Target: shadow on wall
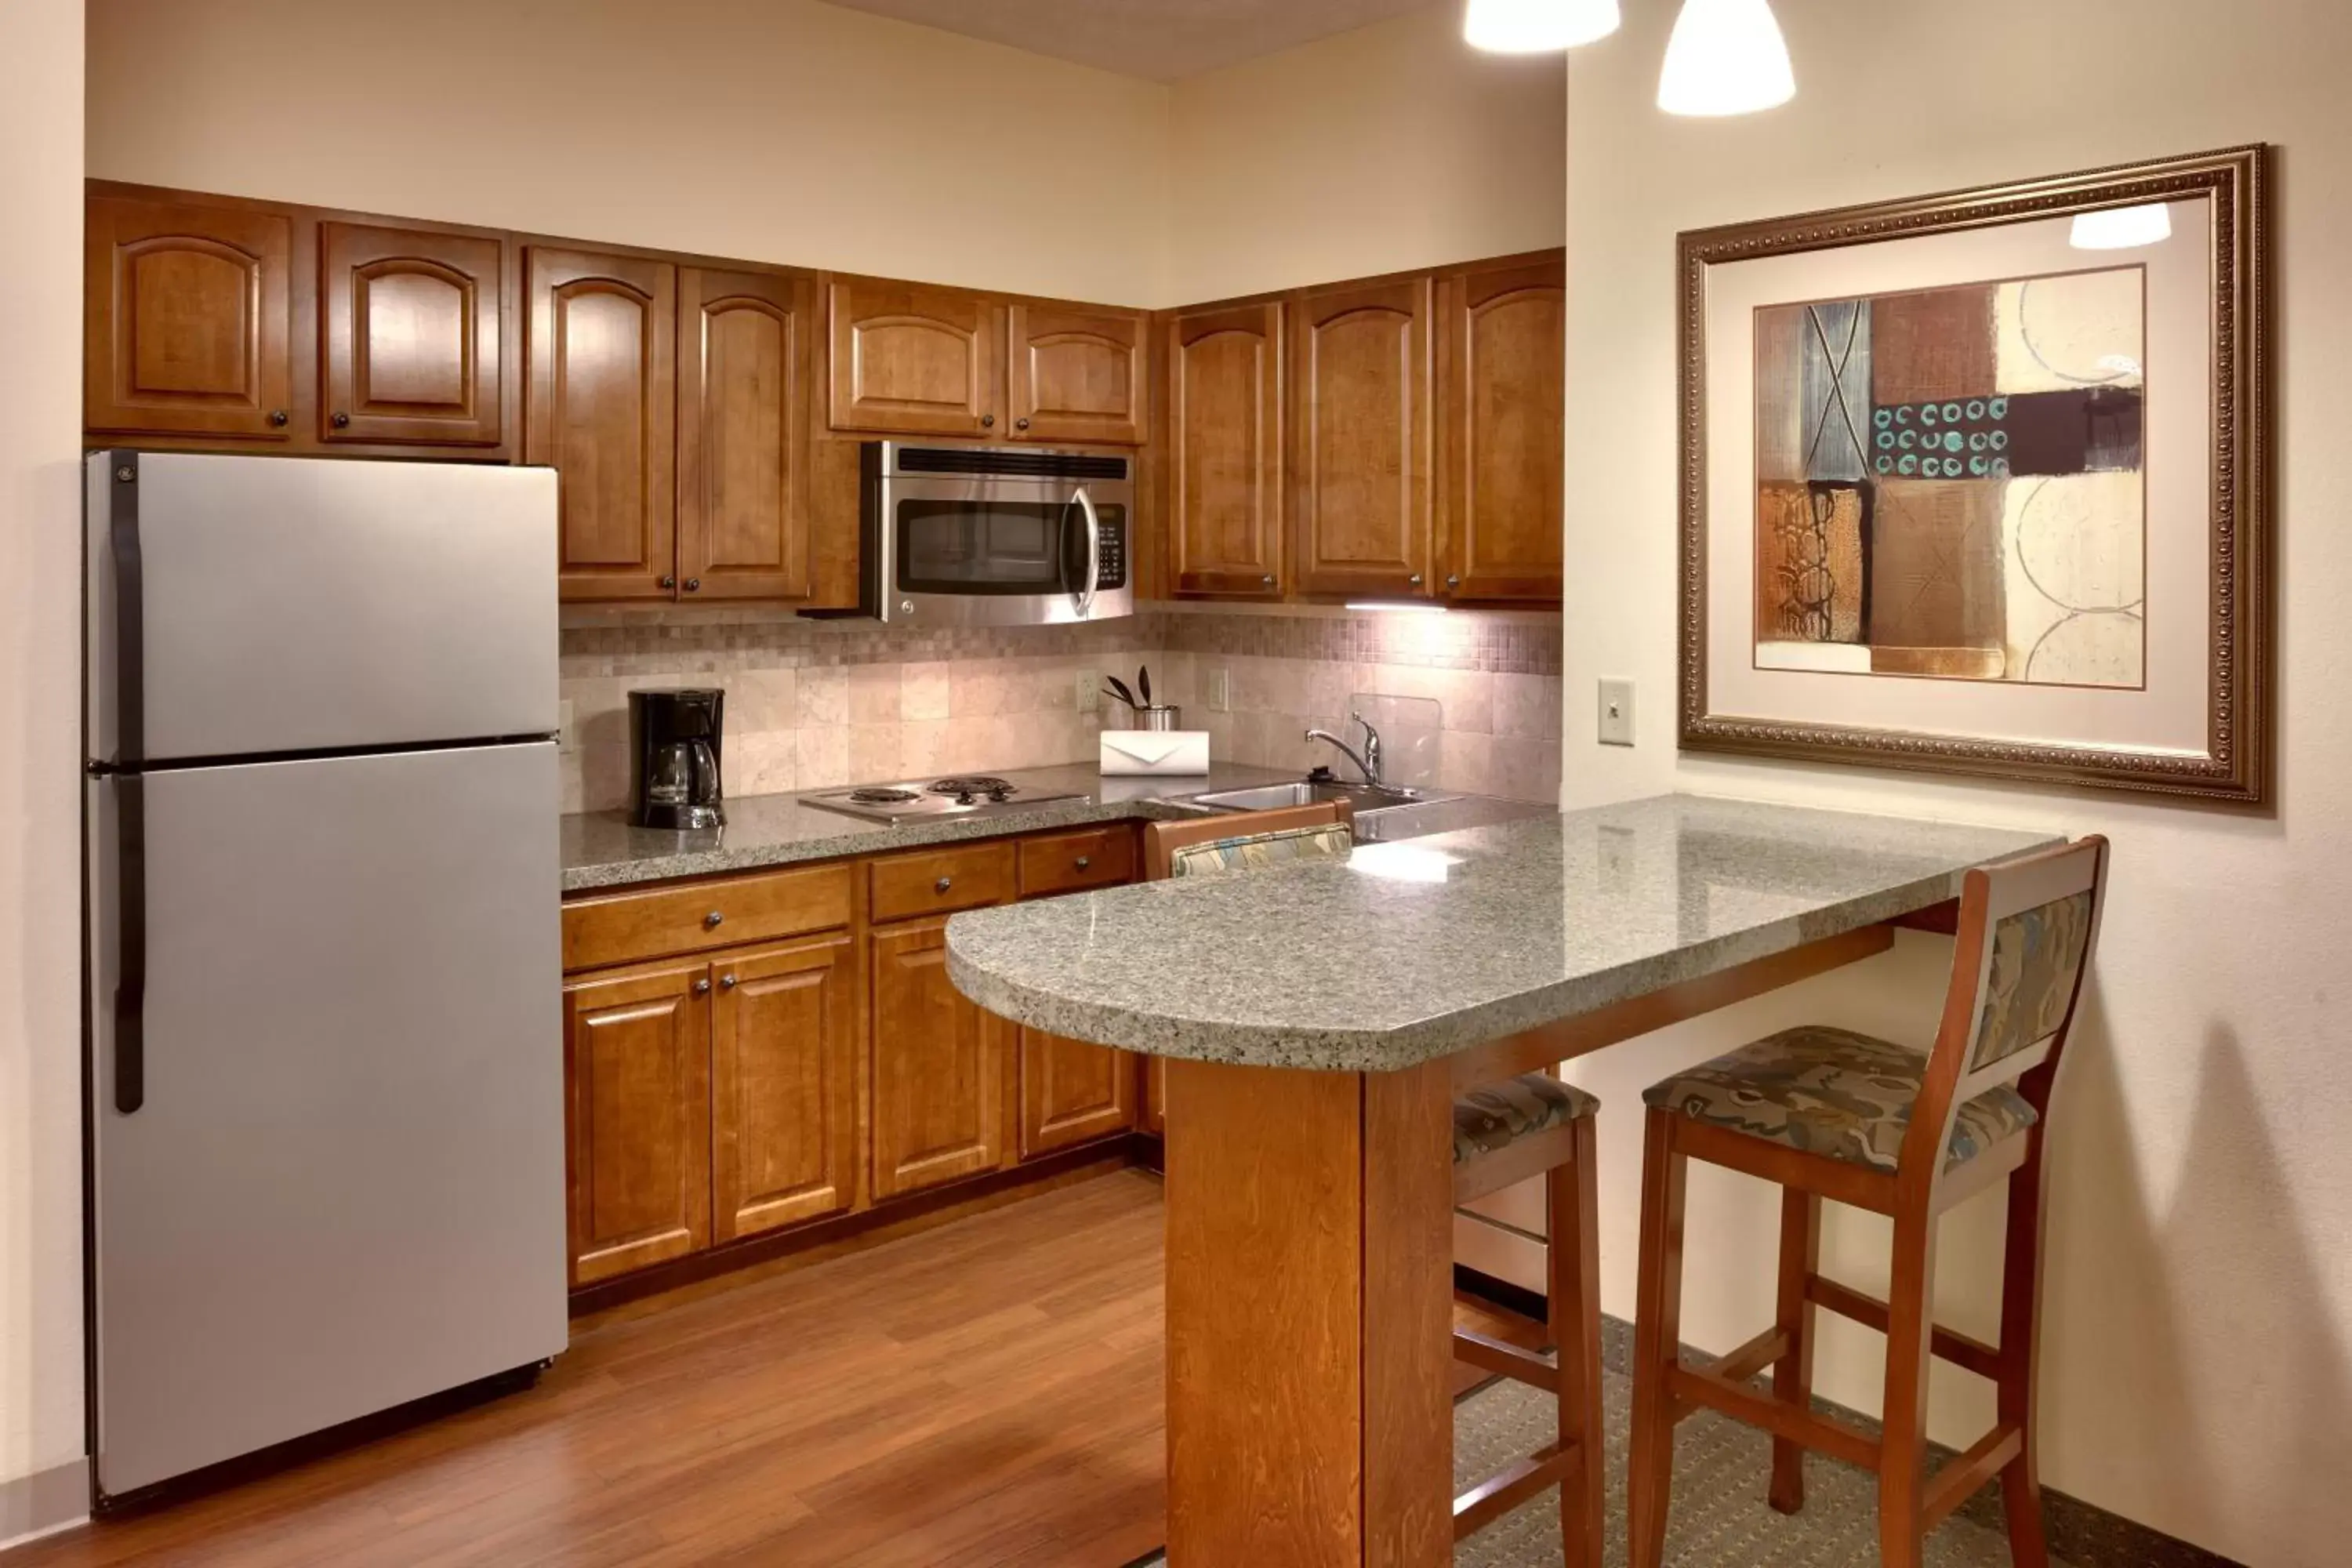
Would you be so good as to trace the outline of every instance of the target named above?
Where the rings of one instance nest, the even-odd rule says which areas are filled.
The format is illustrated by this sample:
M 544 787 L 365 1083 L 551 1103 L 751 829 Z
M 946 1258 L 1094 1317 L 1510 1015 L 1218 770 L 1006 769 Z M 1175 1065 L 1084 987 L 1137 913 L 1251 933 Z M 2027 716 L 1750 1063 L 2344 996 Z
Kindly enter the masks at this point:
M 2308 1200 L 2285 1181 L 2242 1043 L 2230 1026 L 2215 1023 L 2206 1033 L 2183 1161 L 2166 1184 L 2168 1198 L 2149 1191 L 2130 1137 L 2128 1072 L 2095 1005 L 2069 1057 L 2053 1143 L 2051 1289 L 2045 1293 L 2042 1432 L 2068 1435 L 2065 1454 L 2045 1447 L 2044 1475 L 2077 1495 L 2163 1499 L 2164 1515 L 2147 1521 L 2191 1541 L 2266 1539 L 2256 1563 L 2319 1564 L 2315 1543 L 2352 1538 L 2352 1488 L 2345 1484 L 2352 1445 L 2352 1364 L 2326 1311 L 2326 1269 L 2347 1267 L 2340 1247 L 2315 1253 L 2297 1217 Z M 2265 1441 L 2221 1452 L 2198 1440 L 2203 1411 L 2251 1402 L 2266 1411 Z M 2268 1346 L 2263 1362 L 2189 1355 L 2187 1345 Z M 2116 1294 L 2147 1280 L 2161 1282 L 2154 1297 Z M 2170 1429 L 2165 1445 L 2143 1441 L 2151 1422 Z M 2104 1390 L 2132 1388 L 2130 1401 L 2111 1400 Z M 2247 1500 L 2260 1500 L 2259 1518 L 2245 1517 Z

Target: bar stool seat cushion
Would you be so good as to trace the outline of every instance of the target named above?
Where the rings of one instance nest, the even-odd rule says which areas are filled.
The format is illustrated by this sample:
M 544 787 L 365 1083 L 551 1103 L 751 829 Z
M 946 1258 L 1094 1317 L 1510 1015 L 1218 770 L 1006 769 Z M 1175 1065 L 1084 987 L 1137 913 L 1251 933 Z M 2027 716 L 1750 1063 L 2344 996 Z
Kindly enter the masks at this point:
M 1677 1110 L 1695 1120 L 1815 1153 L 1892 1173 L 1896 1169 L 1913 1104 L 1921 1092 L 1928 1058 L 1925 1054 L 1882 1039 L 1830 1026 L 1804 1026 L 1777 1033 L 1658 1082 L 1643 1093 L 1647 1105 Z M 2021 1096 L 2004 1085 L 1962 1104 L 1956 1117 L 1944 1167 L 1949 1171 L 2032 1126 L 2037 1114 Z
M 1169 875 L 1173 878 L 1257 869 L 1271 865 L 1308 858 L 1347 858 L 1353 842 L 1350 826 L 1342 822 L 1256 835 L 1246 835 L 1184 846 L 1171 853 Z
M 1501 1150 L 1516 1141 L 1598 1112 L 1600 1103 L 1597 1097 L 1546 1074 L 1532 1073 L 1469 1090 L 1454 1100 L 1454 1160 L 1458 1165 Z

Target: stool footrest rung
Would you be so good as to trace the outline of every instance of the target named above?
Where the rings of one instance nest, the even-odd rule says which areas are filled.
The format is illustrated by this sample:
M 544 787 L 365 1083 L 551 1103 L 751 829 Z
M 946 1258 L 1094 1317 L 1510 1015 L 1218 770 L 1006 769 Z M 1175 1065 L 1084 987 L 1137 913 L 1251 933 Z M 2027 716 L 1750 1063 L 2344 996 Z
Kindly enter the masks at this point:
M 1743 1383 L 1731 1382 L 1708 1370 L 1676 1365 L 1665 1371 L 1667 1394 L 1682 1404 L 1709 1408 L 1874 1472 L 1880 1462 L 1878 1439 L 1859 1426 L 1777 1399 Z
M 1578 1446 L 1555 1443 L 1520 1460 L 1455 1498 L 1454 1505 L 1454 1537 L 1459 1541 L 1516 1508 L 1549 1486 L 1565 1481 L 1585 1459 Z
M 1453 1352 L 1455 1358 L 1476 1367 L 1524 1383 L 1557 1395 L 1559 1392 L 1559 1370 L 1551 1359 L 1522 1347 L 1470 1330 L 1458 1328 L 1454 1331 Z
M 2022 1430 L 2017 1422 L 2000 1423 L 1964 1454 L 1942 1468 L 1928 1481 L 1922 1509 L 1922 1530 L 1930 1530 L 2010 1465 L 2022 1451 Z
M 1885 1302 L 1816 1274 L 1806 1279 L 1806 1298 L 1815 1305 L 1884 1333 L 1888 1328 L 1889 1313 Z M 1931 1346 L 1934 1355 L 1986 1379 L 1998 1381 L 2001 1372 L 2000 1348 L 1944 1327 L 1933 1328 Z

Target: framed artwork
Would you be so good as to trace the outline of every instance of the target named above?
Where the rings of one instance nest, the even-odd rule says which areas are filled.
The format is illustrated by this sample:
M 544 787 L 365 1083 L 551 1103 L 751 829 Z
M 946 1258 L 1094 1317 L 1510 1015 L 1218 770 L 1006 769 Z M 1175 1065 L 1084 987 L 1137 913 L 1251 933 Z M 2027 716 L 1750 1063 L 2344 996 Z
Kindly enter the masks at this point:
M 1679 239 L 1682 456 L 1679 720 L 1683 749 L 1900 767 L 2260 802 L 2268 785 L 2269 556 L 2266 149 L 2255 146 L 2013 184 L 1685 233 Z

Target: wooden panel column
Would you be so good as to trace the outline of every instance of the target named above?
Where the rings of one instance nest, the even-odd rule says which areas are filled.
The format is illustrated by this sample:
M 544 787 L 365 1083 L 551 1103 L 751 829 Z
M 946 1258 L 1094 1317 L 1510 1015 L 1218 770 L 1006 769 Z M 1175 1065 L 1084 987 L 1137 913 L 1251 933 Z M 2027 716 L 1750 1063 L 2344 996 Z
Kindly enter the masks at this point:
M 1170 1060 L 1166 1165 L 1169 1374 L 1169 1540 L 1171 1568 L 1265 1562 L 1291 1568 L 1438 1568 L 1451 1562 L 1451 1092 L 1444 1061 L 1391 1074 L 1317 1073 Z

